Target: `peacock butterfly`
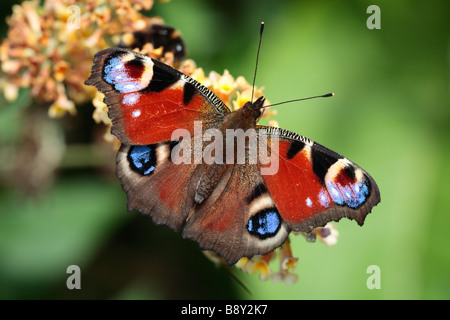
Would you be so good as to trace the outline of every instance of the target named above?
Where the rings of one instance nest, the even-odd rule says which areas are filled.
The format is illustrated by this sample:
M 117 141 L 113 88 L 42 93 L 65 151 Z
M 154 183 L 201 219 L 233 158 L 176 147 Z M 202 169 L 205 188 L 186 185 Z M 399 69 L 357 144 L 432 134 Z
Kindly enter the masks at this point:
M 283 244 L 291 231 L 307 233 L 332 221 L 338 221 L 344 217 L 355 220 L 362 226 L 366 216 L 380 200 L 379 190 L 373 178 L 359 166 L 337 153 L 305 137 L 281 128 L 256 125 L 264 107 L 264 97 L 248 102 L 241 108 L 232 112 L 214 93 L 192 78 L 157 60 L 125 48 L 110 48 L 97 53 L 94 58 L 91 76 L 84 84 L 94 86 L 105 95 L 104 101 L 107 105 L 112 123 L 111 131 L 122 143 L 116 158 L 116 173 L 128 198 L 128 210 L 136 209 L 151 216 L 156 224 L 164 224 L 176 230 L 183 228 L 183 237 L 197 241 L 202 249 L 213 250 L 232 264 L 244 257 L 266 254 Z M 276 168 L 263 174 L 263 170 L 271 166 L 261 157 L 256 157 L 256 161 L 251 161 L 254 147 L 259 150 L 259 156 L 264 155 L 275 161 Z M 208 150 L 214 161 L 200 161 Z M 229 139 L 229 131 L 242 133 Z M 237 142 L 229 149 L 230 142 Z

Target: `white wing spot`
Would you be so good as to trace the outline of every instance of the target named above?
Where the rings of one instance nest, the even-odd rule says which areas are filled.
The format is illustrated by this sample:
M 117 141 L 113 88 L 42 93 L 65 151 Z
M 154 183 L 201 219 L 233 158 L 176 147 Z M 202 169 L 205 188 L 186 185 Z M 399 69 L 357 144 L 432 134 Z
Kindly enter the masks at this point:
M 135 118 L 139 117 L 141 114 L 141 110 L 137 109 L 138 110 L 134 110 L 132 113 L 132 116 Z

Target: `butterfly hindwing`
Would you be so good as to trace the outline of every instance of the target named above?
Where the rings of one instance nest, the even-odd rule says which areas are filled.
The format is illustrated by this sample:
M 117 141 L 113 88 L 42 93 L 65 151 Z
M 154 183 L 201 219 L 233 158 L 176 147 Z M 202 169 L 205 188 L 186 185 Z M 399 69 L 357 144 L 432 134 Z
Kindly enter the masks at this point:
M 101 51 L 95 55 L 91 76 L 86 82 L 87 85 L 93 85 L 105 95 L 104 102 L 109 106 L 109 116 L 112 121 L 112 132 L 123 143 L 129 145 L 145 145 L 170 140 L 175 129 L 184 129 L 193 135 L 194 129 L 194 121 L 202 121 L 204 130 L 216 126 L 229 111 L 222 101 L 215 96 L 211 91 L 193 79 L 159 61 L 131 50 L 120 48 L 112 48 Z
M 117 155 L 117 174 L 128 197 L 128 210 L 136 209 L 152 216 L 155 223 L 163 223 L 176 230 L 184 227 L 183 236 L 198 242 L 202 249 L 211 249 L 227 259 L 230 264 L 237 262 L 241 257 L 267 253 L 278 247 L 287 239 L 290 229 L 281 217 L 270 194 L 259 173 L 257 166 L 249 163 L 224 165 L 225 169 L 218 183 L 204 201 L 199 204 L 195 202 L 195 194 L 198 190 L 199 182 L 208 171 L 209 165 L 174 164 L 169 155 L 178 142 L 167 141 L 158 144 L 130 146 L 122 145 Z
M 163 223 L 176 230 L 180 229 L 184 223 L 190 211 L 194 206 L 194 196 L 195 186 L 198 179 L 196 175 L 196 166 L 185 164 L 174 164 L 170 158 L 171 151 L 177 142 L 170 141 L 153 144 L 130 146 L 122 145 L 116 156 L 116 173 L 121 181 L 123 190 L 127 193 L 129 210 L 137 209 L 143 213 L 151 215 L 155 223 Z
M 201 205 L 197 206 L 192 215 L 188 220 L 183 231 L 183 236 L 198 242 L 202 249 L 209 249 L 226 258 L 231 265 L 236 262 L 242 257 L 249 257 L 259 254 L 265 254 L 280 246 L 286 239 L 290 230 L 281 217 L 268 190 L 265 186 L 255 164 L 229 164 L 222 179 L 211 194 Z

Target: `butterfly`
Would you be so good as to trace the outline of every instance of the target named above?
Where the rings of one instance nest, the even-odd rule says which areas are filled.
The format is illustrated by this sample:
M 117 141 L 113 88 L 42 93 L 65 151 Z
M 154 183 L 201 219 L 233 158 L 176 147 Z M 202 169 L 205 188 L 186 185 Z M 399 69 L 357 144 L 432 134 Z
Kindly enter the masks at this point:
M 247 102 L 242 108 L 232 111 L 210 90 L 192 78 L 161 62 L 129 49 L 115 47 L 98 52 L 94 58 L 91 75 L 84 84 L 94 86 L 105 95 L 104 102 L 108 105 L 112 127 L 111 131 L 122 143 L 116 157 L 116 173 L 127 196 L 127 208 L 149 214 L 156 224 L 164 224 L 177 231 L 183 229 L 183 237 L 198 242 L 202 250 L 212 250 L 234 265 L 240 258 L 267 254 L 284 243 L 291 231 L 310 233 L 315 228 L 346 217 L 362 225 L 366 216 L 380 200 L 380 192 L 373 178 L 360 167 L 341 155 L 305 137 L 281 128 L 257 125 L 264 107 L 264 97 Z M 194 161 L 174 161 L 174 154 L 182 154 L 185 160 L 194 160 L 196 154 L 205 152 L 210 144 L 201 138 L 207 132 L 225 133 L 232 129 L 252 132 L 252 137 L 259 141 L 266 140 L 266 154 L 276 161 L 278 167 L 269 174 L 262 174 L 262 170 L 269 166 L 261 160 L 250 161 L 250 138 L 243 141 L 243 161 L 218 161 L 210 163 Z M 235 149 L 224 149 L 219 159 L 236 159 L 236 155 L 229 156 Z M 173 132 L 181 128 L 185 134 L 174 138 Z M 196 127 L 195 123 L 201 123 L 201 128 Z

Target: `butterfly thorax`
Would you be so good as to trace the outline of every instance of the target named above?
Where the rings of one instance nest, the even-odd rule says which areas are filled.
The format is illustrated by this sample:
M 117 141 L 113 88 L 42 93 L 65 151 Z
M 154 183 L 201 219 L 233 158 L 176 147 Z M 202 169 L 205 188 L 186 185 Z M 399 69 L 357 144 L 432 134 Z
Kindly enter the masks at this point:
M 195 201 L 200 204 L 208 197 L 220 181 L 222 180 L 227 168 L 230 164 L 227 155 L 227 143 L 234 142 L 234 153 L 233 151 L 234 160 L 232 164 L 238 163 L 237 158 L 239 153 L 238 149 L 243 147 L 236 144 L 237 140 L 245 144 L 244 149 L 248 149 L 248 139 L 243 138 L 248 134 L 248 129 L 256 129 L 256 124 L 262 113 L 261 109 L 264 102 L 264 98 L 260 96 L 254 103 L 248 102 L 241 108 L 229 113 L 224 119 L 219 129 L 223 135 L 223 158 L 218 164 L 217 162 L 210 165 L 206 165 L 203 173 L 196 188 Z M 231 139 L 227 136 L 228 130 L 234 131 L 234 134 L 241 135 L 242 140 L 238 137 Z
M 255 128 L 256 124 L 262 113 L 261 110 L 265 100 L 264 97 L 260 97 L 254 102 L 250 102 L 245 103 L 243 107 L 232 112 L 227 115 L 224 120 L 222 126 L 223 129 L 243 129 L 244 131 Z

